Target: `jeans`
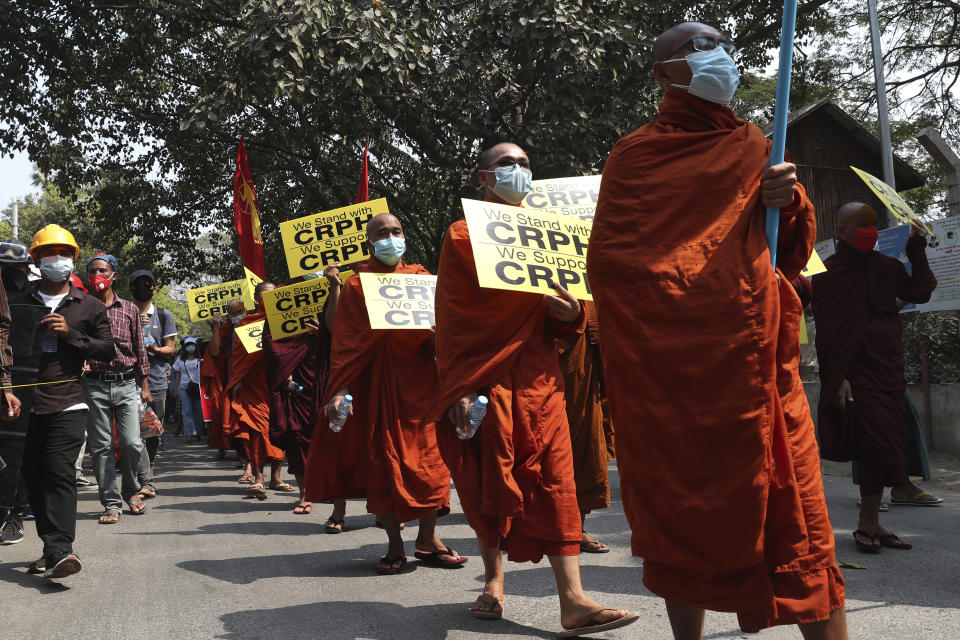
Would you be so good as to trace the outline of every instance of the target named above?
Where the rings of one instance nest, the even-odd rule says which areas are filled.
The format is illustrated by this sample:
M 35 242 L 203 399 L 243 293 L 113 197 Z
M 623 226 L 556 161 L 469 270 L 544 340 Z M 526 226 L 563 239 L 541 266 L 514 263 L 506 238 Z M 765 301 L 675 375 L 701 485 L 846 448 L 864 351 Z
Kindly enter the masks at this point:
M 104 382 L 87 375 L 84 379 L 84 388 L 89 411 L 87 426 L 89 441 L 93 457 L 93 468 L 98 484 L 100 501 L 105 510 L 122 510 L 123 500 L 127 500 L 137 493 L 140 487 L 137 478 L 144 446 L 140 437 L 138 409 L 140 398 L 134 379 L 120 382 Z M 115 418 L 121 458 L 122 495 L 118 490 L 113 452 L 113 422 Z
M 35 514 L 37 532 L 44 545 L 44 557 L 49 567 L 67 555 L 73 553 L 72 544 L 75 538 L 77 506 L 77 495 L 75 465 L 77 456 L 83 445 L 88 413 L 85 409 L 47 414 L 34 414 L 30 416 L 25 448 L 23 469 L 31 506 Z
M 199 395 L 191 396 L 186 390 L 185 385 L 181 385 L 179 395 L 183 420 L 184 432 L 186 436 L 199 436 L 203 434 L 203 423 L 202 403 Z
M 141 487 L 150 489 L 155 491 L 153 466 L 160 442 L 161 436 L 153 436 L 143 440 L 144 446 L 140 460 L 140 467 L 138 475 L 138 481 Z M 153 392 L 153 400 L 151 405 L 162 425 L 164 419 L 166 398 L 166 388 Z

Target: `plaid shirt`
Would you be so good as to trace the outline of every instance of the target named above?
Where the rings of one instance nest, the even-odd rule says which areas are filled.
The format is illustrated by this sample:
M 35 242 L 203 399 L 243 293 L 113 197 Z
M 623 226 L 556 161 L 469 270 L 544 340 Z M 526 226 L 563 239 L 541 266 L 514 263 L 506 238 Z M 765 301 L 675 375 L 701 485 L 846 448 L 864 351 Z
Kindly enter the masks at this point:
M 88 362 L 90 368 L 93 372 L 104 373 L 116 373 L 126 371 L 137 365 L 137 371 L 144 379 L 149 373 L 149 363 L 143 333 L 141 317 L 139 310 L 133 303 L 115 296 L 114 301 L 106 310 L 115 343 L 116 357 L 109 362 L 93 361 Z

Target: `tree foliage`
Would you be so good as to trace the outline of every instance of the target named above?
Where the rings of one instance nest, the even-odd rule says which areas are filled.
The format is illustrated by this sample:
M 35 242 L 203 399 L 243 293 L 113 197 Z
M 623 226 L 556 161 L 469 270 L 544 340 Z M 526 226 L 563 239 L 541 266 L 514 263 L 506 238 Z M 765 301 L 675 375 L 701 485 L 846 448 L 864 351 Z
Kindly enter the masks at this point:
M 371 137 L 371 196 L 385 196 L 405 225 L 413 256 L 433 266 L 445 227 L 459 215 L 459 198 L 478 196 L 472 170 L 477 151 L 497 141 L 512 139 L 527 148 L 539 178 L 597 172 L 616 139 L 653 117 L 660 96 L 650 74 L 651 41 L 667 27 L 691 17 L 723 26 L 737 39 L 745 67 L 764 67 L 779 38 L 779 4 L 763 0 L 696 2 L 668 6 L 632 1 L 547 0 L 541 4 L 504 0 L 437 1 L 211 0 L 200 4 L 179 0 L 8 0 L 0 3 L 0 55 L 8 62 L 0 72 L 0 141 L 6 148 L 24 149 L 65 193 L 79 185 L 97 184 L 106 171 L 119 177 L 109 183 L 118 190 L 102 193 L 133 238 L 167 257 L 171 271 L 239 276 L 235 243 L 224 243 L 217 252 L 198 249 L 194 240 L 208 230 L 229 230 L 233 159 L 238 136 L 244 133 L 258 192 L 270 277 L 286 278 L 277 231 L 278 222 L 352 202 L 364 137 Z M 830 24 L 823 0 L 800 1 L 799 42 L 809 42 Z

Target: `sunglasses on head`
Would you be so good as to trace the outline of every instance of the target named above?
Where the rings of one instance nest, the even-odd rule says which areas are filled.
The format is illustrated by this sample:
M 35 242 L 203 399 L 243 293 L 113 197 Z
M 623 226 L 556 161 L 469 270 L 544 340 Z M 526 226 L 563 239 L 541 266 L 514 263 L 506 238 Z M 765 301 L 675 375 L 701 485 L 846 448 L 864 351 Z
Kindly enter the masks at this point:
M 736 46 L 731 42 L 726 40 L 718 41 L 706 36 L 694 36 L 687 41 L 680 47 L 664 58 L 665 61 L 672 58 L 689 47 L 691 47 L 696 51 L 700 52 L 713 50 L 719 46 L 728 54 L 732 56 L 736 50 Z

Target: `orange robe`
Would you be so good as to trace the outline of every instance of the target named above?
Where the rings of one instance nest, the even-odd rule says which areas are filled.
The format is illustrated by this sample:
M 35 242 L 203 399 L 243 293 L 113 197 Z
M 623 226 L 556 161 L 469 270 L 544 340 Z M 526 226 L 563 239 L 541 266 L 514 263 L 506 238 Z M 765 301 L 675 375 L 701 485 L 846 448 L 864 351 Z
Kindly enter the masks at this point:
M 331 431 L 325 414 L 320 417 L 311 439 L 306 472 L 306 498 L 315 502 L 344 498 L 366 497 L 368 512 L 376 514 L 394 513 L 402 523 L 450 508 L 450 476 L 437 448 L 435 422 L 423 419 L 436 399 L 438 385 L 433 353 L 432 333 L 427 330 L 371 330 L 360 277 L 354 277 L 344 284 L 336 312 L 332 343 L 331 366 L 323 407 L 344 387 L 354 398 L 353 413 L 338 434 Z M 429 274 L 423 267 L 399 262 L 392 268 L 371 257 L 368 263 L 358 268 L 360 272 Z
M 581 536 L 581 523 L 576 498 L 571 447 L 555 338 L 584 331 L 585 313 L 575 323 L 559 323 L 551 317 L 541 295 L 479 288 L 466 222 L 461 220 L 450 226 L 443 243 L 436 296 L 437 362 L 441 385 L 441 397 L 432 415 L 444 415 L 436 433 L 442 454 L 452 474 L 465 515 L 485 547 L 505 549 L 511 561 L 538 561 L 545 555 L 578 555 Z M 479 391 L 489 398 L 487 414 L 474 438 L 460 441 L 445 410 L 463 395 Z
M 612 457 L 608 456 L 608 442 L 603 413 L 602 364 L 596 332 L 594 304 L 583 302 L 588 319 L 588 331 L 576 335 L 574 340 L 561 344 L 560 367 L 563 373 L 567 419 L 569 423 L 573 456 L 573 463 L 578 505 L 581 513 L 609 507 L 610 497 L 607 464 Z
M 265 371 L 262 361 L 262 350 L 248 354 L 239 338 L 235 336 L 232 351 L 229 380 L 224 393 L 226 398 L 225 429 L 227 435 L 238 439 L 243 442 L 250 461 L 254 468 L 260 468 L 270 461 L 282 460 L 284 456 L 283 450 L 271 444 L 269 437 L 269 414 L 270 396 L 265 377 Z M 243 326 L 265 319 L 263 311 L 247 315 L 237 326 Z M 242 384 L 241 390 L 232 398 L 229 393 L 237 383 Z
M 224 354 L 212 355 L 208 349 L 201 362 L 200 372 L 202 389 L 209 399 L 208 407 L 211 411 L 210 431 L 208 438 L 208 446 L 220 449 L 229 449 L 229 443 L 224 433 L 223 420 L 223 386 L 225 370 L 225 361 Z M 220 326 L 221 344 L 224 339 L 225 329 L 233 328 Z
M 619 141 L 606 162 L 588 254 L 588 273 L 596 302 L 611 413 L 615 425 L 623 505 L 632 529 L 632 554 L 644 558 L 644 583 L 657 595 L 693 606 L 738 613 L 743 631 L 755 631 L 768 626 L 822 620 L 844 604 L 843 581 L 835 562 L 833 535 L 824 499 L 814 428 L 798 374 L 800 302 L 789 282 L 807 262 L 815 237 L 815 211 L 799 185 L 793 205 L 782 210 L 777 263 L 785 277 L 778 281 L 771 266 L 764 230 L 765 210 L 760 202 L 762 173 L 769 160 L 769 144 L 758 128 L 737 119 L 730 109 L 672 90 L 661 103 L 659 118 Z

